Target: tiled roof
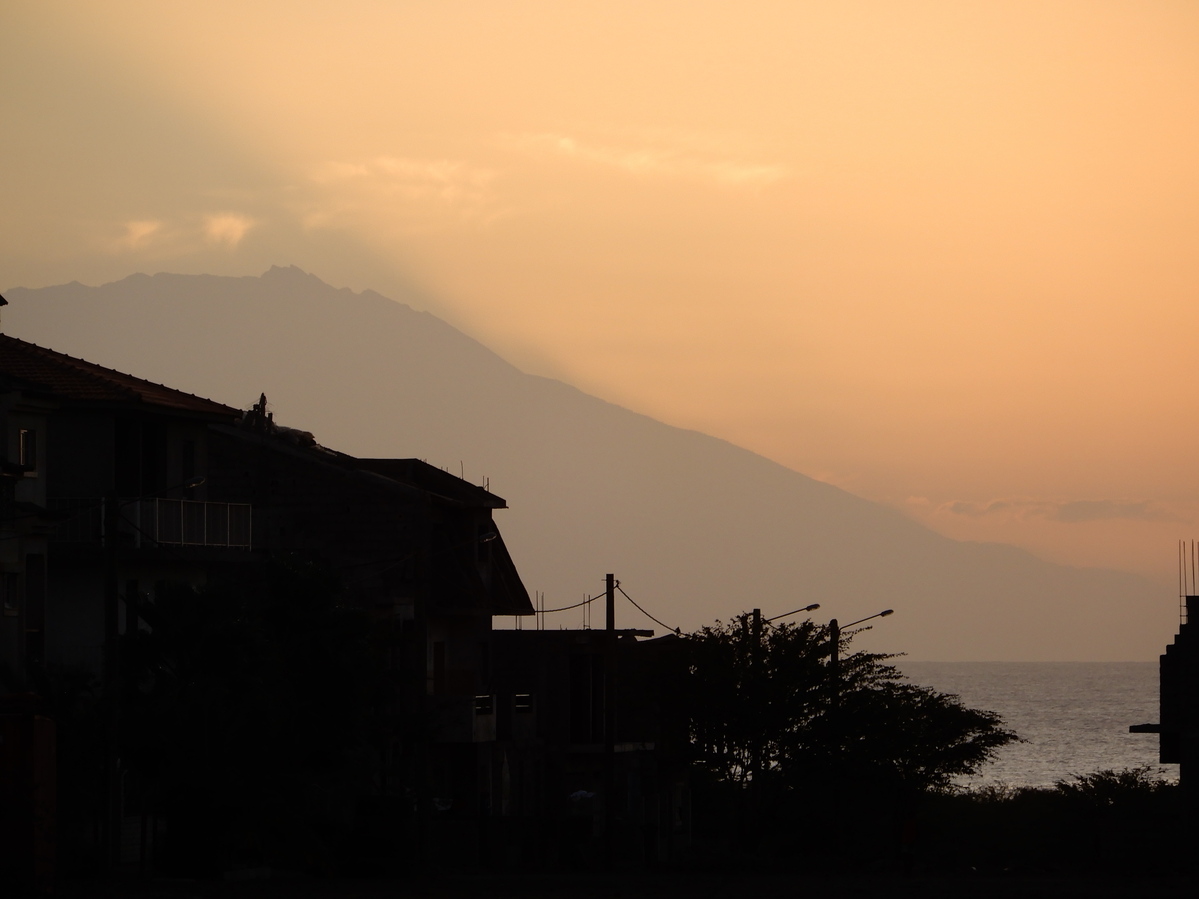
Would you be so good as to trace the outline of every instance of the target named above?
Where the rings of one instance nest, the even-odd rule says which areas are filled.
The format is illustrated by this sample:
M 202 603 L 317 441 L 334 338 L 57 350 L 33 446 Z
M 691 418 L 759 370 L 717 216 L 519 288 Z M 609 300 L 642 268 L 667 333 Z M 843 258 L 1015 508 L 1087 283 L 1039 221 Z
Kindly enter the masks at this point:
M 241 415 L 240 410 L 206 399 L 144 380 L 14 338 L 0 333 L 0 387 L 44 394 L 63 401 L 110 404 L 143 404 L 176 411 L 228 417 Z

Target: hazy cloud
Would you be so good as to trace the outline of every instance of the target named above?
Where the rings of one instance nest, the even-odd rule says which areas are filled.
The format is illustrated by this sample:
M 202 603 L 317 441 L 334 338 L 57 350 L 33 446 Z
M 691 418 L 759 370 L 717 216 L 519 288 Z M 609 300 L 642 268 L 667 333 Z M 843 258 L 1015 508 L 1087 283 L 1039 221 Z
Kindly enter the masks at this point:
M 327 227 L 352 221 L 386 221 L 406 231 L 436 229 L 464 221 L 489 223 L 504 213 L 491 186 L 496 174 L 489 169 L 460 160 L 419 158 L 383 155 L 366 161 L 328 160 L 309 171 L 310 180 L 319 192 L 301 213 L 302 222 L 309 228 Z
M 1182 519 L 1156 501 L 1083 500 L 1062 502 L 1031 499 L 1000 499 L 986 502 L 956 501 L 943 504 L 938 511 L 947 514 L 975 518 L 992 517 L 1009 517 L 1021 519 L 1040 518 L 1063 523 L 1074 523 L 1109 520 L 1148 521 L 1173 521 Z
M 163 223 L 157 220 L 134 220 L 125 223 L 125 234 L 118 243 L 121 248 L 131 250 L 137 250 L 150 243 L 161 230 Z
M 1013 510 L 1013 503 L 1009 501 L 994 501 L 986 503 L 979 503 L 963 501 L 955 501 L 941 506 L 943 511 L 947 511 L 953 514 L 971 517 L 981 517 Z
M 1071 523 L 1076 522 L 1118 519 L 1125 520 L 1162 521 L 1179 520 L 1175 516 L 1151 501 L 1133 502 L 1125 502 L 1106 500 L 1070 501 L 1059 505 L 1051 517 L 1058 521 Z
M 223 213 L 206 216 L 203 224 L 205 236 L 210 243 L 222 244 L 232 249 L 236 247 L 255 223 L 253 219 L 238 213 Z
M 645 147 L 634 148 L 588 143 L 567 135 L 548 133 L 505 135 L 504 143 L 527 153 L 565 157 L 617 169 L 636 176 L 664 176 L 717 183 L 724 186 L 761 188 L 788 177 L 790 173 L 785 166 L 715 157 L 709 154 L 671 148 Z
M 448 203 L 479 203 L 490 198 L 489 185 L 495 175 L 492 171 L 457 160 L 380 156 L 364 163 L 330 161 L 318 166 L 312 173 L 312 180 L 323 185 L 351 182 L 371 182 L 372 188 L 401 193 L 414 198 L 433 197 Z

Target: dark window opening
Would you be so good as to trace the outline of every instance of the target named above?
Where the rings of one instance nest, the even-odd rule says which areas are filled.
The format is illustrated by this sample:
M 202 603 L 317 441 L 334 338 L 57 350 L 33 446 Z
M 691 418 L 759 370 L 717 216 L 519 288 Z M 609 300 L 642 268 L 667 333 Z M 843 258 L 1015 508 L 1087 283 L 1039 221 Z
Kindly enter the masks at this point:
M 37 431 L 32 429 L 20 429 L 18 447 L 18 463 L 26 469 L 25 475 L 37 475 Z

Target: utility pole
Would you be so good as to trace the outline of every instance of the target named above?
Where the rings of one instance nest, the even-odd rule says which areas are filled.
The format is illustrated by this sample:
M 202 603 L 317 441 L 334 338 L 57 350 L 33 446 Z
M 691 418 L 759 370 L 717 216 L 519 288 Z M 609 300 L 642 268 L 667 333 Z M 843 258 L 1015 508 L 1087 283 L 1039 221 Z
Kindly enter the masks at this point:
M 830 620 L 829 627 L 830 654 L 829 671 L 832 705 L 836 706 L 839 702 L 840 685 L 839 680 L 839 652 L 840 630 L 838 620 L 835 618 Z
M 613 574 L 610 573 L 606 575 L 606 629 L 610 638 L 614 635 L 615 627 L 615 601 L 614 597 L 615 589 L 615 579 Z
M 828 666 L 830 694 L 829 721 L 831 725 L 831 736 L 834 741 L 832 763 L 833 788 L 829 796 L 831 804 L 830 824 L 835 839 L 839 839 L 841 827 L 841 813 L 840 791 L 842 779 L 840 704 L 840 670 L 839 655 L 840 627 L 837 618 L 832 618 L 829 624 L 830 656 Z
M 604 654 L 605 661 L 604 674 L 604 745 L 605 779 L 604 805 L 605 861 L 607 869 L 614 869 L 615 857 L 614 810 L 616 800 L 615 753 L 616 699 L 616 643 L 615 620 L 615 577 L 610 572 L 606 577 L 606 626 Z
M 748 828 L 753 844 L 757 845 L 760 835 L 760 813 L 762 802 L 762 790 L 761 779 L 763 730 L 766 726 L 765 718 L 757 717 L 751 725 L 749 751 L 749 821 Z M 748 660 L 748 675 L 747 680 L 752 703 L 761 711 L 764 707 L 763 693 L 764 683 L 763 671 L 762 618 L 760 609 L 755 607 L 752 611 Z
M 841 823 L 841 811 L 837 789 L 842 779 L 841 769 L 843 764 L 842 747 L 844 742 L 840 706 L 842 687 L 840 669 L 840 643 L 841 627 L 838 620 L 834 618 L 829 623 L 830 656 L 828 666 L 830 693 L 829 718 L 830 729 L 833 742 L 833 756 L 832 760 L 834 788 L 831 794 L 832 808 L 832 824 L 835 833 L 839 832 Z M 845 628 L 852 628 L 876 618 L 891 616 L 894 610 L 888 609 L 849 623 Z
M 753 608 L 752 613 L 752 624 L 749 660 L 750 689 L 756 700 L 760 698 L 763 679 L 761 670 L 763 658 L 762 635 L 762 617 L 760 608 Z M 761 767 L 761 735 L 758 731 L 761 721 L 753 730 L 750 758 L 750 773 L 751 787 L 756 799 L 758 791 L 758 777 Z

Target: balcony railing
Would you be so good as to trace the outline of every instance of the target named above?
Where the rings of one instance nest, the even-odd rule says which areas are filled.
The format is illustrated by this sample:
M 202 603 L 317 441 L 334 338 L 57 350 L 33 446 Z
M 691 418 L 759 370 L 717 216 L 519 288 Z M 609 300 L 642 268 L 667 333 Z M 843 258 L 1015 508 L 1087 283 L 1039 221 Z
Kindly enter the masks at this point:
M 154 498 L 118 500 L 118 531 L 123 543 L 137 547 L 160 546 L 216 547 L 250 549 L 252 517 L 250 504 Z M 61 499 L 50 503 L 55 511 L 72 513 L 55 527 L 54 537 L 63 542 L 88 543 L 103 542 L 106 517 L 104 499 Z
M 251 505 L 243 504 L 154 498 L 135 501 L 123 507 L 121 513 L 122 521 L 133 524 L 136 537 L 161 545 L 211 546 L 249 549 L 251 544 Z

